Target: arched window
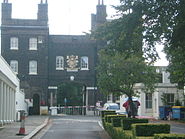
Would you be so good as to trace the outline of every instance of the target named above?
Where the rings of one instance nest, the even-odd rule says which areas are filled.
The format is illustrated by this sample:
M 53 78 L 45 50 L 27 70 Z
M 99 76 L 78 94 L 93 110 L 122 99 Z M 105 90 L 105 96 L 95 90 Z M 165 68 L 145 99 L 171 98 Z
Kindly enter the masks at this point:
M 31 61 L 29 61 L 29 74 L 31 74 L 36 75 L 37 73 L 37 61 L 33 60 Z
M 10 62 L 10 66 L 15 73 L 18 74 L 18 61 L 16 60 L 11 60 Z
M 81 56 L 81 70 L 89 70 L 88 61 L 88 57 L 87 56 L 83 56 L 82 58 Z
M 56 70 L 64 70 L 64 57 L 62 56 L 56 56 Z

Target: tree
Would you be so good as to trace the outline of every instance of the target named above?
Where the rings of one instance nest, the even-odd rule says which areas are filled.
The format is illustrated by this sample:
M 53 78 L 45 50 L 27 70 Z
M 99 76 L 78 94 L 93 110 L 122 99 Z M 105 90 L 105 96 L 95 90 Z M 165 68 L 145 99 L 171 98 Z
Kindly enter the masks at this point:
M 111 93 L 115 95 L 123 95 L 123 94 L 127 95 L 130 100 L 133 96 L 137 96 L 140 92 L 134 89 L 136 84 L 138 83 L 142 83 L 145 85 L 142 89 L 142 91 L 149 93 L 153 93 L 155 88 L 154 86 L 156 82 L 156 74 L 157 74 L 154 67 L 150 66 L 146 63 L 142 57 L 135 55 L 130 55 L 129 57 L 123 53 L 117 52 L 116 51 L 114 55 L 108 55 L 105 50 L 101 50 L 100 53 L 100 59 L 99 64 L 97 68 L 98 74 L 97 76 L 98 86 L 101 92 L 105 94 L 109 94 Z M 132 110 L 131 112 L 134 117 L 134 111 L 132 106 L 133 102 L 131 100 L 131 106 Z
M 183 0 L 120 0 L 121 4 L 120 6 L 116 7 L 121 13 L 125 13 L 128 11 L 133 11 L 135 5 L 140 5 L 142 15 L 143 23 L 143 38 L 147 46 L 145 49 L 147 53 L 148 49 L 150 53 L 154 53 L 150 50 L 155 50 L 155 47 L 156 43 L 162 43 L 165 47 L 165 53 L 167 54 L 167 58 L 169 62 L 168 70 L 170 73 L 170 77 L 172 82 L 178 83 L 180 89 L 181 87 L 181 90 L 184 86 L 185 80 L 185 72 L 184 67 L 185 63 L 184 59 L 185 53 L 185 37 L 184 33 L 185 27 L 185 1 Z
M 110 52 L 115 51 L 123 52 L 128 55 L 133 54 L 137 54 L 137 50 L 142 49 L 142 56 L 143 56 L 152 63 L 158 58 L 158 55 L 155 48 L 156 44 L 160 43 L 164 45 L 167 56 L 169 63 L 168 70 L 170 73 L 170 78 L 172 82 L 178 82 L 179 88 L 183 88 L 185 81 L 185 72 L 184 67 L 185 63 L 184 59 L 185 53 L 185 37 L 184 33 L 185 27 L 185 0 L 120 0 L 120 5 L 115 7 L 118 11 L 118 18 L 98 28 L 97 32 L 93 33 L 98 41 L 100 39 L 108 43 L 107 50 L 105 51 Z

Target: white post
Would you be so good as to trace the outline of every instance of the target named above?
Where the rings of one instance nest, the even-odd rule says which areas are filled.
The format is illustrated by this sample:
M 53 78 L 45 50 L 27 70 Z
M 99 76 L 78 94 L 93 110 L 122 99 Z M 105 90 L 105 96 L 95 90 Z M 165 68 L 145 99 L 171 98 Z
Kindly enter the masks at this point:
M 13 114 L 12 114 L 14 122 L 15 120 L 16 122 L 16 92 L 17 91 L 13 90 L 12 101 L 12 105 L 13 111 L 12 109 Z
M 4 106 L 4 119 L 3 119 L 6 124 L 7 120 L 7 86 L 5 82 L 4 84 L 4 104 L 3 102 Z
M 86 90 L 86 115 L 88 112 L 88 90 Z
M 8 122 L 12 121 L 11 120 L 10 115 L 11 117 L 10 113 L 11 109 L 10 103 L 10 99 L 11 89 L 12 88 L 8 87 Z
M 2 125 L 3 115 L 3 83 L 4 82 L 0 81 L 0 122 Z
M 4 123 L 4 118 L 5 120 L 4 116 L 5 110 L 4 111 L 5 103 L 5 85 L 2 81 L 1 86 L 2 84 L 2 113 L 3 111 L 2 116 L 2 123 Z
M 11 87 L 10 92 L 10 119 L 12 123 L 13 121 L 13 115 L 12 117 L 13 113 L 13 105 L 11 104 L 13 104 L 12 100 L 13 102 L 12 98 L 13 94 L 13 89 Z

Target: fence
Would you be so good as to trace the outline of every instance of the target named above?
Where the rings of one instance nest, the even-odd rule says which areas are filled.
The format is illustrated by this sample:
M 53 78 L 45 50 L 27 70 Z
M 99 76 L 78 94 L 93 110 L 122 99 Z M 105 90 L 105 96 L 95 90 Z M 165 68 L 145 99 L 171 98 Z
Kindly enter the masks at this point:
M 97 107 L 93 106 L 66 106 L 62 107 L 50 107 L 51 113 L 51 115 L 61 114 L 74 115 L 87 115 L 87 111 L 88 113 L 89 111 L 93 113 L 93 115 L 99 115 L 99 109 Z M 53 113 L 55 114 L 52 114 Z

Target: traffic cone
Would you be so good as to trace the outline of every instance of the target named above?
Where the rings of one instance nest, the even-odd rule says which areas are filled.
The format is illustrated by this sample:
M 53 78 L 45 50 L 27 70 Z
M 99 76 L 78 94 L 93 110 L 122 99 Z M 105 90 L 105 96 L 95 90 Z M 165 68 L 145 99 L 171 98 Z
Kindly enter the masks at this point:
M 24 111 L 21 111 L 21 122 L 19 132 L 17 135 L 24 135 L 22 136 L 26 135 L 25 132 L 25 115 Z

